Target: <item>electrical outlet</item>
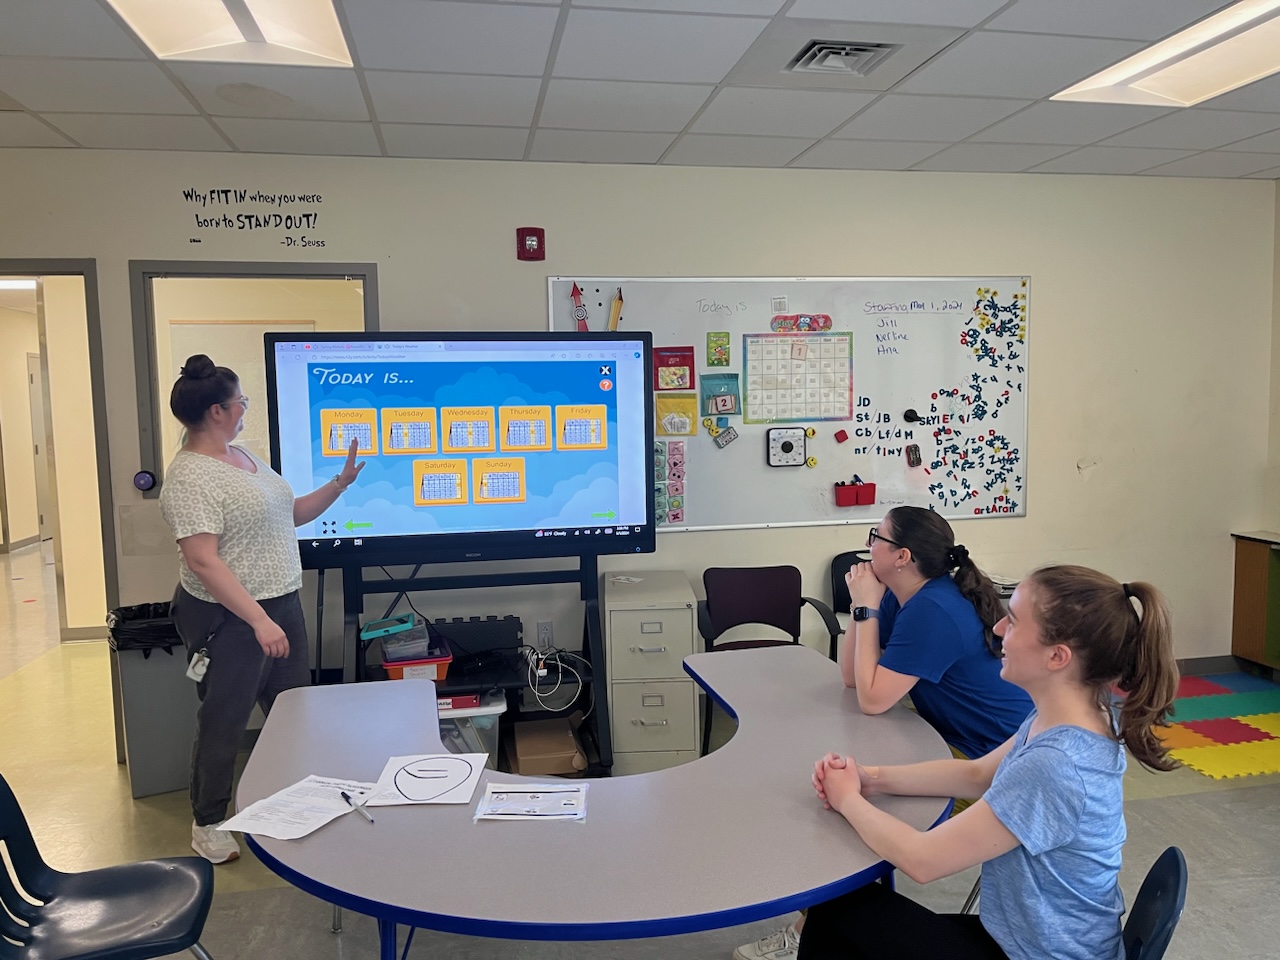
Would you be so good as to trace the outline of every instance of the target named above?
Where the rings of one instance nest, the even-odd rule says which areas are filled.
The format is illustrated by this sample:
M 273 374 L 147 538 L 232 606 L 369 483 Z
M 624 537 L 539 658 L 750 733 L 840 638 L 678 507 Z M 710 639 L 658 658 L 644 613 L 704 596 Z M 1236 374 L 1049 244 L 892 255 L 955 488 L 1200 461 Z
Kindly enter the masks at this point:
M 540 650 L 547 651 L 553 647 L 553 622 L 549 621 L 541 621 L 537 623 L 537 645 Z

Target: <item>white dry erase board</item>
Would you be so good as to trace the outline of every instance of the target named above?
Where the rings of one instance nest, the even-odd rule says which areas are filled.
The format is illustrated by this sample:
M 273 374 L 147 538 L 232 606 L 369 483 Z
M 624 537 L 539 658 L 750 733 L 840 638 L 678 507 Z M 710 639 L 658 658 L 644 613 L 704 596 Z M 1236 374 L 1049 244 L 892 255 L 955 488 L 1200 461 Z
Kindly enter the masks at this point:
M 551 330 L 647 330 L 653 332 L 657 470 L 655 490 L 662 530 L 873 522 L 899 503 L 930 507 L 949 519 L 1026 515 L 1028 277 L 920 278 L 623 278 L 551 277 L 548 283 Z M 857 476 L 876 490 L 841 488 Z

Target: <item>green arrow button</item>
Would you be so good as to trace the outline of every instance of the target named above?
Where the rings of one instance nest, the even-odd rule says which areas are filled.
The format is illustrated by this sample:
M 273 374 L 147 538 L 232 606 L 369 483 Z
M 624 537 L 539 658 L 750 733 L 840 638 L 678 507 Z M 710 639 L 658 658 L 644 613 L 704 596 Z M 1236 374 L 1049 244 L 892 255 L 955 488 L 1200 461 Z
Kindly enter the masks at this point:
M 370 528 L 373 526 L 372 522 L 357 522 L 349 520 L 345 525 L 345 528 L 350 532 L 357 528 Z
M 614 511 L 610 510 L 609 511 L 591 514 L 592 518 L 601 518 L 610 520 L 614 519 L 617 515 Z

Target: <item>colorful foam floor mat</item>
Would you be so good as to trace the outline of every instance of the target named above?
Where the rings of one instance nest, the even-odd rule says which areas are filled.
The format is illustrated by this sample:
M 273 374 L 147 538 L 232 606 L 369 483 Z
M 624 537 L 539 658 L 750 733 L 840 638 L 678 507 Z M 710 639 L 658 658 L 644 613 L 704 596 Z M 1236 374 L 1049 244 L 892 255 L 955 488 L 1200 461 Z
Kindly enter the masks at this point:
M 1280 773 L 1280 686 L 1258 676 L 1239 672 L 1207 676 L 1181 678 L 1170 727 L 1154 729 L 1177 760 L 1200 773 L 1216 779 Z

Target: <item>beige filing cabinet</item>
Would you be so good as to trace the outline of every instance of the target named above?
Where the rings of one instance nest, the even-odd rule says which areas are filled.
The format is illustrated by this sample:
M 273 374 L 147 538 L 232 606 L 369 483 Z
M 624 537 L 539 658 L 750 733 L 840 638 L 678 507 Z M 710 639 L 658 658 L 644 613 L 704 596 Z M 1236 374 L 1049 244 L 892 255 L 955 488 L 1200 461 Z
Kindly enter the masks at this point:
M 614 756 L 613 775 L 622 775 L 652 771 L 694 760 L 698 754 L 698 687 L 682 667 L 683 658 L 695 652 L 696 622 L 696 600 L 685 573 L 677 571 L 635 571 L 604 575 L 602 598 L 606 653 L 606 669 Z M 626 582 L 612 577 L 635 578 L 639 582 Z

